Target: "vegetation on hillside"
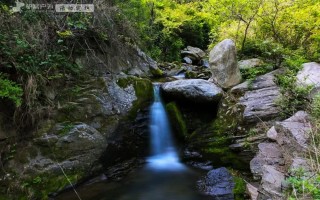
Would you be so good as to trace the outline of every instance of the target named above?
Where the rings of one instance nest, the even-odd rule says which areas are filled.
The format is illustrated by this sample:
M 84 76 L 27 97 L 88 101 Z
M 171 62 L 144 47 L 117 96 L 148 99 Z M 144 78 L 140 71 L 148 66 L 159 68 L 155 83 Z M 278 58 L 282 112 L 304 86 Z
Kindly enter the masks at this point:
M 100 1 L 96 1 L 98 9 L 93 13 L 70 13 L 60 14 L 26 9 L 22 8 L 22 12 L 17 13 L 13 13 L 8 4 L 0 3 L 0 101 L 8 110 L 8 114 L 10 121 L 14 121 L 16 127 L 21 130 L 27 127 L 32 129 L 36 124 L 37 120 L 50 115 L 50 110 L 57 105 L 46 94 L 48 88 L 63 85 L 67 81 L 78 80 L 81 76 L 82 66 L 77 63 L 76 59 L 80 57 L 97 57 L 102 54 L 106 57 L 116 55 L 123 55 L 133 43 L 135 37 L 131 25 L 122 19 L 120 10 L 108 3 Z M 112 64 L 106 62 L 106 70 L 111 72 L 115 64 L 109 59 Z M 123 44 L 128 45 L 128 48 L 123 48 Z
M 138 35 L 142 44 L 155 59 L 172 61 L 179 60 L 179 51 L 188 45 L 195 46 L 205 49 L 212 46 L 223 39 L 230 38 L 235 40 L 241 56 L 262 56 L 277 61 L 278 65 L 286 55 L 293 51 L 306 57 L 313 60 L 318 60 L 320 55 L 320 10 L 320 2 L 313 0 L 299 0 L 295 1 L 287 0 L 208 0 L 201 1 L 193 0 L 115 0 L 115 2 L 123 11 L 128 20 L 132 21 L 138 31 Z

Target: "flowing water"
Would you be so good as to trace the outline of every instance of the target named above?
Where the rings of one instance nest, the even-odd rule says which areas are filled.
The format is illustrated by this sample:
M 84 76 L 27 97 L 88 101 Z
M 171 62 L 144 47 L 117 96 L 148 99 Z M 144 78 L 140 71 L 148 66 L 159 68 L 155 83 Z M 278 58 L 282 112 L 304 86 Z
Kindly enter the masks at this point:
M 150 116 L 151 148 L 151 154 L 143 168 L 138 170 L 122 180 L 117 182 L 112 182 L 104 181 L 92 184 L 89 184 L 76 188 L 82 200 L 199 200 L 212 199 L 207 196 L 200 194 L 197 190 L 196 185 L 201 173 L 190 169 L 178 160 L 179 158 L 172 138 L 170 126 L 166 112 L 159 93 L 159 85 L 154 85 L 154 101 L 151 107 Z M 69 200 L 78 199 L 72 191 L 59 195 L 58 200 Z

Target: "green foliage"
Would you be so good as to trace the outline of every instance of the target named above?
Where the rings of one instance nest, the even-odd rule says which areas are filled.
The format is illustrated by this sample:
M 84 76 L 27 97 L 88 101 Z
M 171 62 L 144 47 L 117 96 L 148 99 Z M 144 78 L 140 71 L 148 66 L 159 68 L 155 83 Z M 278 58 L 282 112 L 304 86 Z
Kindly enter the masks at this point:
M 170 61 L 175 60 L 179 60 L 179 50 L 187 45 L 196 46 L 205 49 L 211 41 L 210 47 L 225 38 L 230 38 L 235 40 L 241 56 L 250 57 L 260 56 L 272 61 L 279 66 L 289 51 L 299 50 L 304 52 L 305 56 L 311 59 L 319 59 L 320 51 L 320 19 L 319 2 L 308 0 L 299 0 L 295 1 L 285 0 L 272 0 L 268 1 L 254 0 L 209 0 L 203 1 L 137 0 L 131 0 L 121 1 L 119 0 L 115 3 L 120 6 L 123 10 L 128 19 L 132 20 L 138 30 L 141 39 L 149 53 L 156 58 Z
M 319 199 L 320 197 L 320 175 L 318 174 L 314 175 L 310 177 L 307 177 L 306 174 L 305 170 L 303 168 L 299 168 L 294 171 L 293 171 L 291 176 L 286 180 L 289 184 L 291 190 L 294 190 L 290 196 L 291 199 L 302 197 L 302 198 L 307 196 L 310 195 L 315 199 Z
M 304 87 L 300 86 L 297 86 L 296 81 L 296 77 L 297 73 L 301 68 L 301 64 L 308 61 L 306 59 L 298 55 L 294 55 L 289 57 L 285 61 L 284 73 L 277 75 L 277 82 L 281 89 L 281 96 L 276 102 L 281 109 L 281 113 L 283 117 L 287 117 L 294 114 L 297 110 L 306 110 L 311 101 L 307 98 L 314 86 L 308 86 Z
M 17 107 L 21 105 L 22 101 L 23 90 L 22 90 L 21 86 L 20 86 L 16 83 L 7 79 L 0 73 L 0 98 L 6 98 L 12 101 Z
M 320 93 L 319 93 L 317 94 L 313 97 L 313 98 L 311 106 L 311 112 L 313 116 L 317 119 L 320 119 Z
M 262 65 L 264 66 L 260 66 L 251 68 L 244 69 L 240 69 L 241 75 L 242 73 L 242 78 L 246 79 L 247 80 L 254 80 L 257 76 L 265 74 L 268 72 L 272 71 L 273 67 L 274 66 L 266 65 Z
M 234 180 L 235 184 L 233 191 L 235 198 L 235 200 L 240 200 L 244 199 L 244 196 L 246 192 L 246 182 L 240 177 L 234 176 Z
M 62 135 L 66 135 L 68 133 L 74 128 L 74 124 L 68 122 L 63 124 L 63 128 L 58 131 L 58 134 Z

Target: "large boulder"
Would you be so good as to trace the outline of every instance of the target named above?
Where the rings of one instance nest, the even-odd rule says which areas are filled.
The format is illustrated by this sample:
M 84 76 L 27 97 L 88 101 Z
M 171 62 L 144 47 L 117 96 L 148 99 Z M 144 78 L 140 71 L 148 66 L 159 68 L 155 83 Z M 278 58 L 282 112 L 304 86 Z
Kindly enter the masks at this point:
M 222 89 L 214 84 L 208 81 L 199 79 L 190 79 L 186 80 L 178 80 L 162 84 L 161 87 L 162 93 L 163 93 L 165 97 L 175 100 L 187 101 L 195 103 L 213 103 L 215 104 L 221 99 L 222 95 Z
M 233 189 L 235 185 L 232 176 L 225 167 L 221 167 L 221 168 L 214 169 L 209 171 L 205 177 L 204 180 L 201 180 L 198 185 L 200 190 L 201 190 L 205 193 L 214 197 L 214 199 L 225 200 L 230 200 L 234 199 Z
M 315 62 L 309 62 L 311 63 L 306 63 L 302 65 L 302 70 L 299 71 L 297 75 L 297 85 L 300 86 L 304 87 L 309 86 L 314 86 L 313 94 L 320 91 L 320 64 Z
M 240 83 L 241 79 L 241 76 L 239 68 L 237 64 L 236 51 L 235 43 L 231 40 L 230 39 L 226 39 L 221 42 L 214 47 L 210 52 L 209 58 L 209 62 L 211 70 L 212 75 L 211 79 L 220 86 L 224 88 L 229 88 Z
M 199 48 L 190 46 L 186 46 L 188 47 L 186 48 L 185 49 L 181 51 L 181 55 L 184 57 L 186 57 L 190 59 L 191 59 L 192 63 L 197 64 L 199 64 L 203 57 L 204 58 L 206 56 L 205 52 Z M 186 63 L 188 63 L 187 61 Z
M 69 182 L 75 183 L 92 174 L 93 174 L 102 169 L 102 166 L 99 159 L 105 150 L 107 146 L 106 138 L 102 134 L 92 127 L 83 123 L 76 124 L 58 124 L 48 133 L 27 143 L 22 146 L 17 147 L 17 151 L 14 158 L 9 161 L 5 168 L 8 174 L 10 175 L 6 181 L 10 182 L 19 180 L 22 182 L 30 184 L 36 180 L 42 184 L 33 184 L 29 192 L 41 199 L 46 199 L 46 195 L 50 192 L 59 191 L 71 183 Z
M 243 115 L 243 119 L 246 124 L 254 123 L 258 122 L 262 120 L 268 120 L 278 116 L 279 112 L 279 109 L 276 104 L 276 99 L 280 98 L 280 91 L 279 87 L 275 84 L 275 74 L 280 73 L 277 70 L 258 77 L 252 82 L 247 81 L 232 88 L 231 91 L 233 94 L 240 95 L 239 104 L 245 107 Z

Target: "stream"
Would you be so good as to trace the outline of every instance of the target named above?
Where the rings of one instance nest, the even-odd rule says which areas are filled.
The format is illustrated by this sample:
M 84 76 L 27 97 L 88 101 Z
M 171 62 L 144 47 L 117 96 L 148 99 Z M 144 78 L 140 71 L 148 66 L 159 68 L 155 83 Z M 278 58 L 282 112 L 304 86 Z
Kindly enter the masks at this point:
M 163 104 L 160 96 L 159 85 L 155 83 L 154 88 L 154 101 L 150 110 L 151 154 L 146 160 L 146 164 L 142 167 L 119 181 L 109 181 L 107 180 L 84 184 L 76 188 L 82 200 L 168 200 L 204 200 L 213 198 L 199 192 L 197 188 L 197 180 L 205 173 L 202 171 L 198 171 L 190 168 L 180 161 L 174 143 L 171 132 L 170 124 Z M 79 199 L 72 189 L 59 195 L 55 200 L 74 200 Z

